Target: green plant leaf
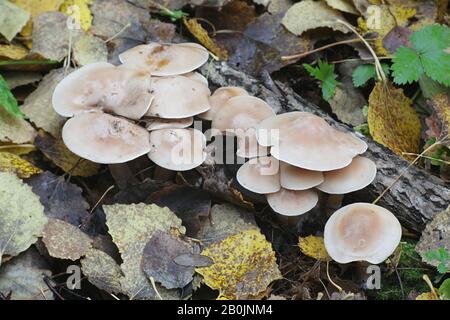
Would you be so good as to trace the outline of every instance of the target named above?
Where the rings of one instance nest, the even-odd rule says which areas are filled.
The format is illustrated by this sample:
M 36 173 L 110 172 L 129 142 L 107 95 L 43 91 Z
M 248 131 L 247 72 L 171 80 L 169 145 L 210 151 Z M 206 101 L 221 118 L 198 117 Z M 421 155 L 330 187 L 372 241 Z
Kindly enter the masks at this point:
M 450 270 L 447 266 L 447 264 L 450 260 L 450 254 L 445 248 L 441 247 L 435 250 L 429 250 L 429 251 L 425 253 L 426 260 L 429 262 L 435 261 L 435 260 L 439 262 L 438 266 L 437 264 L 437 269 L 439 273 L 443 274 L 448 272 Z
M 439 294 L 442 299 L 446 300 L 450 300 L 450 279 L 446 279 L 441 285 L 439 288 Z
M 5 79 L 0 75 L 0 107 L 2 107 L 8 112 L 20 118 L 24 118 L 24 116 L 20 110 L 17 101 L 11 92 L 9 87 Z
M 401 47 L 397 49 L 397 50 L 393 59 L 393 63 L 392 67 L 394 79 L 394 83 L 401 84 L 411 83 L 418 80 L 424 71 L 420 58 L 415 51 L 409 48 L 405 47 Z
M 327 101 L 334 96 L 336 87 L 340 82 L 336 80 L 337 76 L 335 72 L 333 64 L 329 64 L 318 59 L 318 67 L 313 67 L 308 64 L 302 64 L 305 68 L 310 74 L 310 75 L 314 77 L 322 83 L 322 92 L 323 98 Z
M 352 75 L 352 80 L 355 87 L 360 87 L 366 84 L 368 80 L 373 79 L 371 78 L 375 79 L 376 76 L 375 67 L 373 64 L 364 64 L 359 66 L 354 70 L 354 71 Z M 387 64 L 383 63 L 384 64 L 381 64 L 383 70 L 387 77 L 390 73 L 390 68 Z

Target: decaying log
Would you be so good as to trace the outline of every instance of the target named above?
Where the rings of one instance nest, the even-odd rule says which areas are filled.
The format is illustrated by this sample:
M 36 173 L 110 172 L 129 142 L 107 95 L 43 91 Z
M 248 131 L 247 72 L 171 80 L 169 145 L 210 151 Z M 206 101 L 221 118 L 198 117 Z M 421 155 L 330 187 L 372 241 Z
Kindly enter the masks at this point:
M 446 209 L 450 201 L 450 186 L 442 180 L 419 168 L 412 166 L 384 196 L 378 204 L 392 211 L 406 228 L 412 231 L 419 232 L 424 229 L 425 225 L 438 213 Z M 294 92 L 289 86 L 277 81 L 273 82 L 269 77 L 262 77 L 263 81 L 258 80 L 239 71 L 233 69 L 224 63 L 214 63 L 204 67 L 201 71 L 208 79 L 212 89 L 222 86 L 242 86 L 251 94 L 267 101 L 277 114 L 292 111 L 307 111 L 321 116 L 333 126 L 341 130 L 353 130 L 347 126 L 337 121 L 313 104 L 307 101 Z M 364 156 L 368 157 L 376 163 L 378 171 L 375 181 L 362 191 L 347 196 L 353 201 L 371 202 L 382 193 L 407 166 L 408 162 L 374 141 L 361 137 L 366 141 L 369 147 Z M 199 170 L 205 179 L 203 188 L 228 201 L 239 202 L 232 190 L 227 189 L 233 182 L 233 176 L 226 175 L 227 168 L 222 165 L 216 165 L 207 161 Z

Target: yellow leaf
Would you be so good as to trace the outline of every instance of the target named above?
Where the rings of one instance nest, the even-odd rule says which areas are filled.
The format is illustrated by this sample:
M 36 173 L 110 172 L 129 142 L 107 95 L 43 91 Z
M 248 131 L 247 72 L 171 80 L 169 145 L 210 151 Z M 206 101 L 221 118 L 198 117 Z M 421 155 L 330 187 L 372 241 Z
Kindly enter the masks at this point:
M 12 60 L 18 60 L 22 59 L 26 57 L 28 53 L 27 49 L 21 46 L 12 44 L 0 44 L 0 57 L 2 58 L 6 58 Z
M 431 292 L 426 292 L 424 293 L 423 293 L 418 296 L 417 296 L 415 300 L 439 300 L 439 299 L 435 293 Z
M 412 159 L 402 153 L 418 153 L 420 140 L 421 126 L 419 118 L 415 110 L 411 107 L 412 101 L 404 95 L 403 90 L 396 88 L 389 82 L 380 82 L 376 84 L 369 97 L 368 124 L 370 133 L 375 141 L 389 148 L 406 159 Z
M 89 6 L 92 2 L 92 0 L 65 0 L 60 9 L 60 11 L 74 17 L 80 24 L 81 28 L 85 31 L 89 30 L 92 24 L 92 20 L 93 18 Z
M 216 56 L 223 60 L 228 60 L 228 52 L 224 49 L 220 48 L 213 39 L 210 38 L 207 31 L 198 23 L 196 19 L 183 19 L 184 24 L 192 35 L 204 46 Z
M 208 267 L 197 268 L 196 271 L 204 277 L 205 284 L 212 288 L 220 291 L 219 299 L 225 300 L 244 299 L 254 298 L 267 289 L 271 282 L 281 278 L 281 274 L 276 263 L 276 257 L 271 245 L 259 231 L 255 230 L 247 230 L 228 237 L 220 242 L 215 243 L 203 250 L 202 254 L 211 258 L 215 263 Z
M 32 21 L 34 18 L 42 13 L 52 11 L 58 11 L 64 0 L 11 0 L 12 3 L 23 9 L 31 14 L 31 18 L 21 31 L 21 35 L 24 37 L 31 37 L 32 33 Z
M 299 247 L 301 252 L 305 255 L 309 257 L 313 258 L 317 260 L 330 261 L 332 260 L 327 251 L 325 247 L 323 237 L 313 236 L 312 235 L 305 237 L 299 237 Z
M 18 145 L 12 144 L 8 144 L 1 142 L 0 143 L 0 152 L 6 152 L 14 154 L 18 156 L 24 155 L 36 150 L 35 146 L 31 144 L 22 144 Z
M 7 172 L 16 174 L 19 178 L 28 178 L 32 175 L 37 174 L 43 172 L 32 164 L 16 155 L 12 153 L 6 152 L 0 152 L 0 172 Z

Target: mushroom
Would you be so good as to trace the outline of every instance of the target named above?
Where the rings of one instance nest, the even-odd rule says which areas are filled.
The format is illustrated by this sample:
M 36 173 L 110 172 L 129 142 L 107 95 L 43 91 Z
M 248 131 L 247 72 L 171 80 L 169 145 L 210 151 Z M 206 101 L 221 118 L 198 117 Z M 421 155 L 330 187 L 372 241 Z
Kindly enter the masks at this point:
M 140 121 L 144 122 L 147 130 L 150 131 L 161 129 L 174 128 L 186 128 L 192 125 L 193 123 L 193 117 L 187 117 L 189 118 L 172 119 L 150 118 L 144 118 Z
M 294 216 L 298 216 L 303 214 L 309 211 L 315 207 L 318 201 L 318 193 L 314 189 L 302 190 L 290 190 L 281 188 L 281 190 L 275 193 L 271 193 L 266 195 L 267 200 L 270 206 L 273 210 L 281 215 L 290 217 Z
M 183 74 L 181 75 L 190 79 L 195 80 L 207 86 L 209 85 L 208 82 L 207 78 L 203 76 L 203 75 L 198 72 L 188 72 L 190 73 Z
M 269 156 L 260 157 L 251 159 L 239 168 L 236 175 L 236 178 L 240 185 L 246 189 L 259 194 L 275 193 L 281 189 L 279 177 L 279 163 L 277 159 Z
M 192 169 L 198 166 L 204 162 L 206 158 L 206 138 L 202 132 L 196 129 L 161 129 L 150 132 L 150 140 L 151 148 L 148 155 L 151 160 L 159 166 L 170 170 L 179 171 L 184 171 Z
M 211 109 L 203 113 L 198 115 L 198 117 L 204 120 L 212 120 L 219 109 L 223 107 L 230 98 L 238 96 L 249 96 L 248 92 L 242 88 L 238 87 L 221 87 L 214 91 L 209 100 Z
M 268 118 L 261 122 L 257 129 L 257 136 L 259 144 L 263 146 L 271 146 L 271 154 L 276 158 L 297 167 L 315 171 L 328 171 L 342 168 L 350 164 L 353 158 L 357 155 L 365 152 L 367 148 L 367 144 L 363 141 L 352 134 L 339 131 L 333 128 L 323 119 L 317 116 L 307 112 L 291 112 Z
M 209 55 L 208 51 L 200 45 L 193 43 L 169 44 L 160 44 L 155 42 L 144 45 L 140 45 L 126 51 L 119 55 L 119 60 L 125 65 L 142 70 L 143 68 L 154 76 L 170 76 L 184 74 L 192 71 L 200 67 L 207 62 Z
M 150 91 L 151 80 L 149 76 L 135 70 L 121 66 L 117 67 L 111 64 L 103 62 L 99 62 L 86 65 L 73 72 L 63 79 L 56 87 L 53 93 L 52 102 L 54 110 L 59 114 L 65 117 L 71 117 L 82 112 L 99 110 L 116 114 L 132 119 L 139 119 L 147 112 L 153 100 L 153 96 Z
M 318 171 L 313 171 L 295 167 L 286 163 L 281 161 L 280 164 L 280 182 L 282 187 L 286 189 L 293 190 L 304 190 L 309 189 L 321 184 L 324 180 L 322 172 Z
M 330 217 L 325 226 L 324 237 L 325 246 L 332 259 L 339 263 L 348 263 L 354 261 L 366 261 L 373 264 L 377 264 L 382 262 L 388 258 L 394 251 L 400 242 L 402 233 L 401 225 L 397 219 L 391 212 L 386 209 L 376 205 L 367 203 L 354 203 L 341 208 Z
M 148 131 L 127 120 L 107 114 L 98 112 L 87 112 L 76 115 L 67 121 L 63 127 L 62 132 L 62 139 L 69 150 L 81 157 L 97 163 L 108 164 L 123 163 L 134 159 L 149 152 L 150 148 L 149 135 Z
M 260 122 L 275 115 L 274 111 L 264 100 L 251 96 L 236 96 L 228 100 L 223 107 L 218 110 L 212 121 L 212 128 L 227 133 L 237 135 L 238 148 L 236 153 L 239 157 L 246 158 L 250 158 L 267 154 L 267 148 L 260 146 L 256 139 L 256 128 Z
M 210 109 L 209 101 L 210 91 L 208 87 L 198 81 L 182 76 L 169 76 L 171 77 L 153 78 L 151 87 L 151 91 L 154 96 L 153 102 L 145 116 L 173 119 L 187 118 L 206 111 Z

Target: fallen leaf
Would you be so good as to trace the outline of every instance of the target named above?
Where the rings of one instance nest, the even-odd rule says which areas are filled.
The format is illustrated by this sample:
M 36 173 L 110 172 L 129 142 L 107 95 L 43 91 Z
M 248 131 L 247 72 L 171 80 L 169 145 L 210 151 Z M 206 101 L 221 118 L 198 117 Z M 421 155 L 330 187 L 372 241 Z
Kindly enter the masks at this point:
M 432 115 L 425 120 L 429 128 L 425 133 L 428 139 L 431 138 L 442 138 L 448 136 L 450 131 L 450 101 L 449 96 L 445 93 L 440 93 L 429 100 L 429 104 L 433 111 Z M 450 147 L 450 143 L 444 141 L 443 144 Z
M 2 72 L 2 75 L 8 84 L 8 85 L 11 90 L 16 88 L 22 86 L 35 83 L 41 80 L 43 76 L 39 73 L 35 72 L 22 72 L 12 71 L 8 71 L 6 72 Z
M 74 176 L 88 177 L 97 174 L 100 167 L 100 165 L 79 157 L 71 152 L 65 145 L 62 139 L 55 138 L 50 135 L 40 131 L 35 141 L 36 147 L 48 158 L 56 165 L 66 172 Z
M 86 254 L 85 257 L 80 260 L 83 274 L 88 278 L 88 281 L 100 289 L 110 293 L 117 293 L 121 292 L 121 288 L 120 281 L 123 276 L 120 267 L 111 256 L 100 250 L 91 248 Z
M 24 103 L 21 107 L 22 112 L 28 117 L 30 121 L 34 123 L 38 128 L 42 128 L 56 138 L 61 136 L 61 129 L 66 119 L 62 117 L 53 110 L 52 99 L 53 92 L 58 83 L 68 74 L 74 70 L 70 68 L 66 71 L 62 68 L 50 72 L 43 78 L 36 90 L 35 90 L 25 99 Z
M 28 50 L 22 46 L 14 44 L 0 44 L 0 58 L 8 60 L 20 60 L 24 58 L 28 55 Z
M 10 173 L 0 172 L 0 203 L 2 204 L 0 208 L 0 262 L 3 255 L 15 256 L 29 248 L 42 234 L 43 228 L 47 221 L 42 204 L 39 202 L 39 198 L 32 192 L 31 188 L 14 175 Z
M 274 281 L 282 278 L 281 274 L 276 263 L 276 257 L 271 245 L 259 231 L 253 230 L 247 230 L 231 236 L 221 241 L 210 246 L 202 251 L 202 255 L 209 257 L 214 261 L 214 264 L 208 267 L 196 268 L 196 271 L 204 277 L 205 284 L 211 288 L 220 291 L 219 299 L 249 299 L 266 290 L 269 285 Z
M 184 24 L 189 31 L 199 42 L 216 56 L 223 60 L 228 60 L 228 52 L 224 49 L 219 46 L 213 39 L 211 39 L 207 32 L 195 18 L 191 19 L 184 18 L 183 21 Z
M 174 260 L 178 255 L 193 253 L 194 249 L 192 244 L 184 241 L 179 237 L 166 232 L 156 231 L 147 243 L 143 251 L 142 264 L 143 270 L 149 278 L 152 277 L 158 282 L 168 289 L 182 288 L 189 284 L 193 279 L 195 268 L 192 266 L 184 266 L 176 263 Z
M 230 236 L 246 230 L 255 230 L 260 231 L 254 219 L 253 213 L 242 208 L 229 204 L 217 204 L 212 207 L 209 221 L 203 224 L 203 225 L 197 236 L 198 239 L 201 240 L 204 245 L 207 246 L 213 243 L 217 243 Z
M 90 10 L 89 5 L 92 4 L 92 0 L 65 0 L 61 6 L 60 11 L 70 16 L 75 17 L 76 21 L 79 23 L 82 30 L 87 31 L 89 30 L 92 24 L 92 16 Z
M 86 253 L 92 246 L 92 241 L 89 236 L 88 236 L 77 227 L 64 221 L 55 219 L 50 219 L 44 227 L 42 240 L 51 256 L 55 258 L 72 260 L 73 261 L 77 260 L 86 254 Z
M 107 62 L 108 58 L 108 51 L 107 46 L 105 42 L 99 38 L 88 34 L 86 34 L 79 37 L 75 42 L 73 48 L 73 58 L 77 64 L 77 65 L 82 66 L 86 65 L 90 63 L 99 62 Z
M 9 152 L 0 152 L 0 172 L 7 172 L 15 174 L 21 178 L 28 178 L 35 174 L 41 173 L 42 171 L 29 162 L 21 158 L 17 155 Z
M 345 19 L 340 12 L 328 6 L 325 1 L 319 1 L 305 0 L 295 4 L 288 9 L 282 21 L 282 23 L 288 30 L 296 35 L 301 35 L 303 32 L 314 29 L 324 27 L 330 28 L 335 31 L 346 33 L 350 31 L 343 25 L 337 22 L 337 18 L 345 22 Z
M 20 144 L 29 142 L 33 142 L 36 134 L 36 132 L 32 126 L 25 120 L 7 112 L 4 108 L 0 108 L 0 141 L 5 142 L 10 142 Z
M 81 188 L 74 184 L 68 182 L 62 177 L 58 177 L 48 171 L 34 176 L 27 180 L 27 183 L 31 186 L 34 193 L 39 196 L 41 202 L 44 206 L 44 211 L 47 217 L 64 221 L 78 227 L 78 226 L 83 225 L 90 216 L 88 211 L 89 205 L 83 197 Z
M 356 293 L 356 294 L 352 292 L 340 291 L 342 292 L 333 292 L 330 297 L 330 300 L 366 300 L 366 299 L 363 293 Z
M 4 264 L 0 270 L 0 292 L 5 296 L 10 295 L 11 300 L 53 300 L 54 298 L 53 294 L 48 288 L 43 279 L 45 275 L 51 277 L 52 274 L 45 260 L 34 248 L 30 248 L 30 249 Z
M 412 34 L 412 30 L 408 28 L 399 26 L 395 26 L 382 40 L 382 44 L 383 46 L 390 54 L 394 54 L 397 49 L 402 46 L 410 46 L 409 38 Z
M 389 148 L 406 159 L 412 158 L 403 154 L 404 152 L 411 153 L 418 153 L 420 141 L 421 126 L 419 118 L 416 112 L 411 106 L 412 102 L 409 98 L 405 96 L 402 89 L 396 88 L 390 83 L 377 82 L 369 97 L 368 122 L 370 133 L 375 141 Z
M 332 260 L 327 251 L 325 247 L 323 237 L 313 236 L 311 235 L 306 237 L 299 237 L 299 247 L 301 252 L 305 255 L 314 259 L 322 261 L 330 261 Z
M 30 13 L 13 4 L 10 1 L 2 0 L 0 2 L 0 34 L 4 36 L 7 41 L 12 41 L 14 37 L 18 34 L 27 23 L 30 17 Z
M 427 292 L 423 293 L 418 296 L 417 296 L 415 300 L 439 300 L 439 297 L 433 292 Z
M 354 6 L 351 0 L 326 0 L 326 2 L 330 7 L 340 11 L 357 15 L 359 15 L 359 13 Z

